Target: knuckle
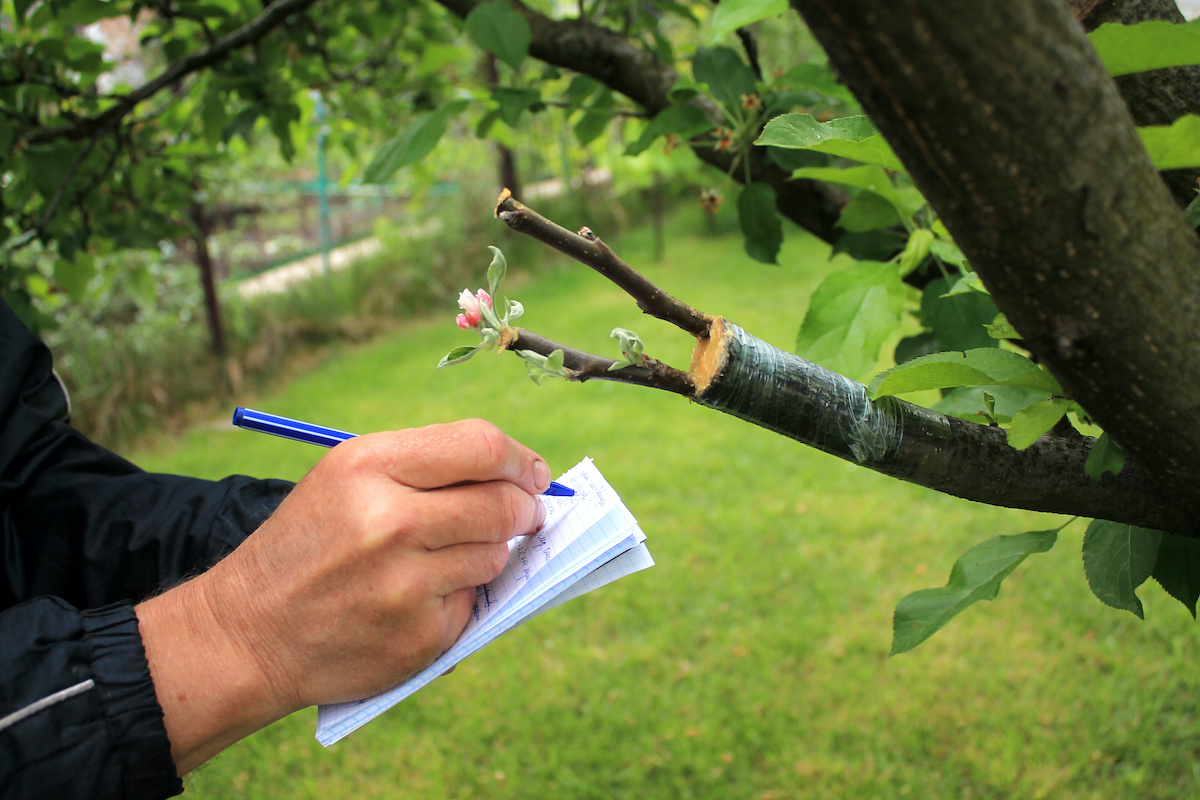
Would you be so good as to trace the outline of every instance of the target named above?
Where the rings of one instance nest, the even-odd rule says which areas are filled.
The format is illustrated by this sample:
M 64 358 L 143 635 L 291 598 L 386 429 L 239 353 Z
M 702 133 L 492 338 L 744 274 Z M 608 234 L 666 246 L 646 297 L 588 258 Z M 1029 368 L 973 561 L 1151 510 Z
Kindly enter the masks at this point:
M 488 545 L 487 555 L 489 559 L 486 564 L 489 576 L 488 580 L 494 579 L 501 573 L 507 562 L 509 554 L 509 551 L 506 543 L 497 543 Z
M 360 473 L 373 467 L 373 463 L 377 458 L 377 449 L 374 442 L 368 437 L 361 436 L 350 439 L 338 444 L 324 457 L 330 461 L 340 470 L 356 474 Z
M 524 498 L 529 497 L 512 485 L 505 483 L 500 483 L 496 485 L 499 495 L 495 505 L 502 525 L 501 534 L 505 539 L 518 532 L 523 516 L 523 508 Z
M 465 423 L 468 427 L 467 432 L 477 454 L 481 465 L 490 465 L 500 463 L 505 459 L 508 448 L 508 437 L 495 425 L 484 420 L 470 420 Z

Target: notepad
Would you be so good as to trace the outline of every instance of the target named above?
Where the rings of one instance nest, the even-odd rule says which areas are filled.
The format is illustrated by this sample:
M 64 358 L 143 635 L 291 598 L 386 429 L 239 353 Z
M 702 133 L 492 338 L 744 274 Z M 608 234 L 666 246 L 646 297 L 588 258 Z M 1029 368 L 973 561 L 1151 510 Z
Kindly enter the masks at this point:
M 508 562 L 499 577 L 478 589 L 472 617 L 454 645 L 424 670 L 387 692 L 356 702 L 319 706 L 317 739 L 327 747 L 415 693 L 463 659 L 481 649 L 507 631 L 553 607 L 654 564 L 636 520 L 588 457 L 557 480 L 576 491 L 573 497 L 541 496 L 548 517 L 540 533 L 511 540 Z

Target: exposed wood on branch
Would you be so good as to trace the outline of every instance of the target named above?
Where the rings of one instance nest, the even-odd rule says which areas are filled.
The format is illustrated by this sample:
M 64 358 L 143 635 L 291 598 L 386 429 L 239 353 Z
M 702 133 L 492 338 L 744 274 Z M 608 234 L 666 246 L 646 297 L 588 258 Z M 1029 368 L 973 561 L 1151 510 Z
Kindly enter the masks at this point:
M 545 356 L 561 348 L 567 368 L 581 372 L 576 380 L 598 378 L 668 390 L 884 474 L 959 497 L 1001 506 L 1102 518 L 1196 536 L 1195 516 L 1170 499 L 1153 478 L 1133 464 L 1097 483 L 1085 475 L 1084 465 L 1094 440 L 1071 431 L 1046 435 L 1025 451 L 1008 446 L 1005 430 L 944 415 L 895 398 L 869 399 L 864 386 L 760 340 L 724 319 L 696 312 L 646 280 L 630 280 L 633 269 L 622 261 L 620 270 L 597 270 L 608 276 L 620 275 L 620 284 L 641 306 L 673 304 L 710 322 L 705 333 L 691 331 L 698 340 L 688 374 L 655 362 L 654 370 L 630 367 L 608 373 L 612 360 L 581 352 L 521 328 L 511 348 L 530 349 Z M 595 238 L 571 233 L 503 194 L 496 214 L 516 231 L 525 233 L 595 269 L 595 262 L 618 258 L 610 250 L 598 251 Z
M 841 75 L 880 128 L 1027 345 L 1133 460 L 1156 477 L 1173 502 L 1200 511 L 1196 487 L 1200 472 L 1200 326 L 1200 244 L 1146 156 L 1123 101 L 1062 0 L 1015 0 L 986 4 L 917 0 L 900 5 L 858 0 L 793 0 Z

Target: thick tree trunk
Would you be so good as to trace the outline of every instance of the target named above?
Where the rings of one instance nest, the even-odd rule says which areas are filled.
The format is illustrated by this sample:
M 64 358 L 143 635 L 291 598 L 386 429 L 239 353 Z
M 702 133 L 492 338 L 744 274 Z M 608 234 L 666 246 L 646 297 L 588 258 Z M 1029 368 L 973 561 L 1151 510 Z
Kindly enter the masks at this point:
M 1062 0 L 1015 0 L 983 4 L 966 0 L 911 0 L 902 4 L 862 0 L 793 0 L 846 82 L 881 129 L 1017 330 L 1063 385 L 1140 465 L 1160 479 L 1167 492 L 1195 511 L 1200 507 L 1195 489 L 1200 470 L 1200 243 L 1143 151 L 1122 99 Z
M 1200 65 L 1155 70 L 1117 77 L 1116 83 L 1136 125 L 1168 125 L 1186 114 L 1200 114 Z M 1152 20 L 1160 20 L 1178 24 L 1185 21 L 1174 0 L 1093 0 L 1093 6 L 1076 14 L 1088 32 L 1105 23 L 1131 24 Z M 1179 204 L 1185 206 L 1195 198 L 1200 169 L 1182 169 L 1163 172 L 1162 176 Z

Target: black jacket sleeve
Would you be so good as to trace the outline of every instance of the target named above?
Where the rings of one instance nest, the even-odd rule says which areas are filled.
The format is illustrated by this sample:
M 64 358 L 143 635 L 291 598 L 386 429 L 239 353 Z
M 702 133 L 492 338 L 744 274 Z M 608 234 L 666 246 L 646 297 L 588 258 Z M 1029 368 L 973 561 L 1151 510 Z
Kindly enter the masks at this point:
M 90 441 L 67 424 L 68 403 L 45 348 L 0 302 L 0 677 L 0 797 L 159 798 L 181 792 L 133 610 L 134 603 L 214 564 L 266 519 L 291 488 L 291 483 L 235 477 L 216 482 L 147 473 Z

